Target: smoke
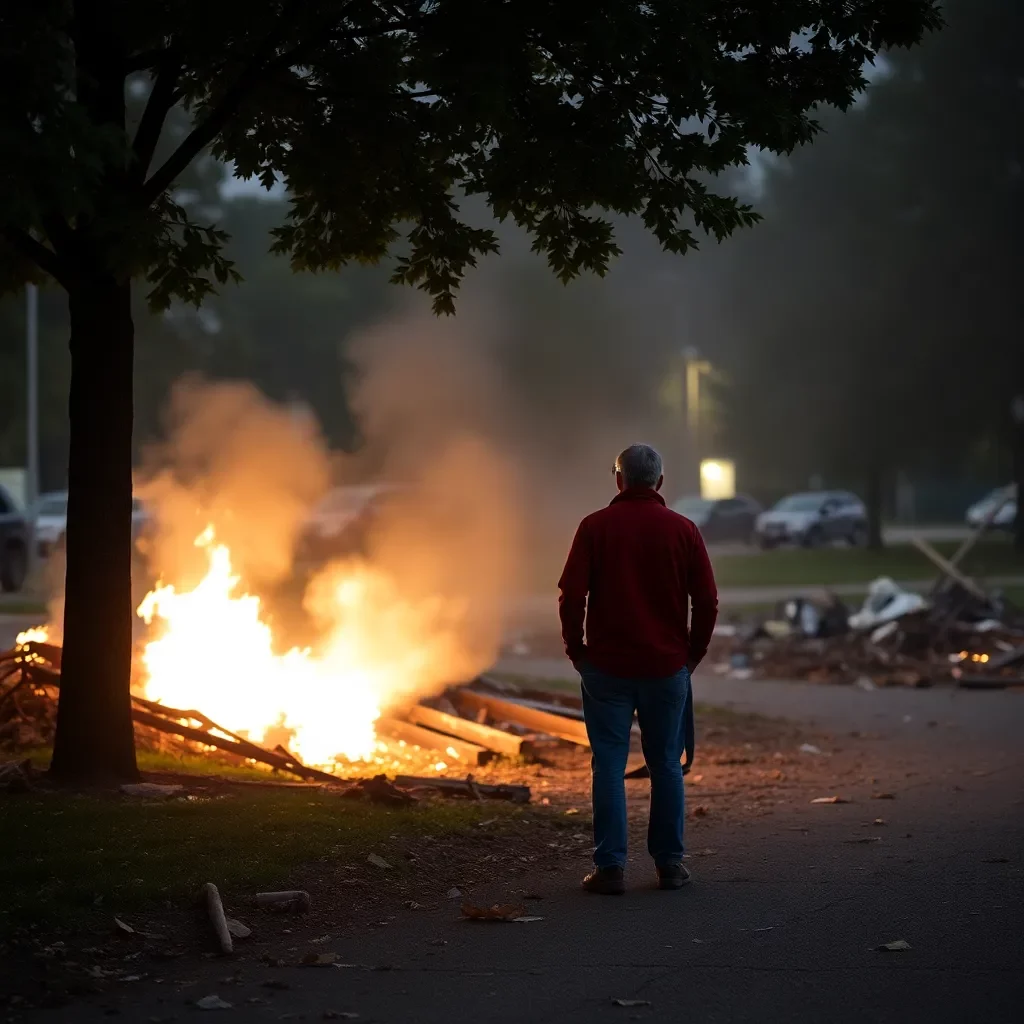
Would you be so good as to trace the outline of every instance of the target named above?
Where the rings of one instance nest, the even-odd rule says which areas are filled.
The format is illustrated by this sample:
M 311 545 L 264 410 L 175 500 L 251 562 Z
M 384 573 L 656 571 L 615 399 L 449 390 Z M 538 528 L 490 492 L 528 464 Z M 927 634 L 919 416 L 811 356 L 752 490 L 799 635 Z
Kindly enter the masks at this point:
M 325 494 L 330 482 L 330 459 L 314 419 L 304 408 L 277 406 L 247 382 L 212 382 L 187 377 L 173 389 L 167 416 L 167 437 L 146 451 L 136 491 L 154 515 L 155 529 L 144 540 L 144 551 L 157 574 L 181 587 L 196 583 L 206 561 L 193 542 L 203 530 L 212 525 L 217 538 L 231 549 L 234 566 L 248 585 L 258 588 L 278 582 L 291 571 L 294 544 L 311 506 Z
M 364 443 L 358 456 L 331 456 L 309 412 L 273 403 L 249 383 L 186 379 L 175 387 L 167 414 L 165 439 L 147 449 L 136 489 L 154 520 L 142 544 L 153 574 L 180 592 L 192 590 L 210 568 L 210 543 L 195 543 L 208 530 L 230 553 L 231 569 L 242 578 L 238 590 L 263 596 L 279 650 L 289 631 L 287 615 L 280 615 L 281 590 L 301 604 L 315 625 L 312 657 L 342 673 L 355 665 L 371 673 L 375 690 L 387 705 L 468 678 L 491 665 L 499 649 L 507 604 L 519 589 L 521 482 L 515 461 L 497 440 L 502 388 L 490 359 L 449 324 L 413 319 L 398 320 L 363 336 L 356 347 L 361 379 L 352 401 L 363 427 Z M 368 477 L 395 485 L 374 523 L 365 550 L 320 569 L 308 581 L 295 564 L 297 542 L 315 507 L 332 486 L 364 481 Z M 211 609 L 210 634 L 222 628 Z M 309 706 L 299 717 L 308 721 L 314 716 Z
M 459 324 L 409 314 L 364 334 L 354 347 L 354 358 L 362 373 L 352 404 L 365 436 L 361 456 L 342 465 L 344 471 L 356 465 L 373 467 L 377 478 L 401 486 L 386 506 L 370 540 L 370 563 L 391 579 L 400 580 L 403 594 L 419 606 L 442 599 L 448 617 L 443 631 L 449 636 L 447 676 L 437 683 L 470 676 L 491 665 L 497 653 L 508 608 L 521 589 L 524 475 L 514 453 L 502 438 L 501 426 L 506 416 L 506 397 L 499 373 L 480 339 L 486 337 L 469 317 Z

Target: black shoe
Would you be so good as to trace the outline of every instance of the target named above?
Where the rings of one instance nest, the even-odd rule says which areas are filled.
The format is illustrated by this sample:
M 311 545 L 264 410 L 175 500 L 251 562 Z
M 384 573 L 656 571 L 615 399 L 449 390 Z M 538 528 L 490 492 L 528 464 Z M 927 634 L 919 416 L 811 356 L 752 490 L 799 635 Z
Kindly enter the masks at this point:
M 606 895 L 617 894 L 625 893 L 624 872 L 622 867 L 614 866 L 612 867 L 597 867 L 582 880 L 582 887 L 587 891 Z
M 657 865 L 657 872 L 659 881 L 658 885 L 659 889 L 670 890 L 679 889 L 691 881 L 691 875 L 687 868 L 681 864 Z

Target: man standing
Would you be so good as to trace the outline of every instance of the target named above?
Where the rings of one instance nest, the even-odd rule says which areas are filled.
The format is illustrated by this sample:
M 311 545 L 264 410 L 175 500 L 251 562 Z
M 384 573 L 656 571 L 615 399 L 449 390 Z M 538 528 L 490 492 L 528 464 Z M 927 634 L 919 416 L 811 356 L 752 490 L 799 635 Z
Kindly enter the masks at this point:
M 707 651 L 717 615 L 717 591 L 712 569 L 701 535 L 694 523 L 668 509 L 660 493 L 664 478 L 660 454 L 648 445 L 634 444 L 618 455 L 614 469 L 618 493 L 607 507 L 585 518 L 579 526 L 559 583 L 562 636 L 567 654 L 581 676 L 585 719 L 592 752 L 595 869 L 582 881 L 585 890 L 607 894 L 623 893 L 627 845 L 627 816 L 624 779 L 634 711 L 639 721 L 643 751 L 652 781 L 648 849 L 656 865 L 660 889 L 679 889 L 690 879 L 683 863 L 684 798 L 681 759 L 685 746 L 688 766 L 693 756 L 691 674 Z M 688 599 L 693 619 L 687 629 Z

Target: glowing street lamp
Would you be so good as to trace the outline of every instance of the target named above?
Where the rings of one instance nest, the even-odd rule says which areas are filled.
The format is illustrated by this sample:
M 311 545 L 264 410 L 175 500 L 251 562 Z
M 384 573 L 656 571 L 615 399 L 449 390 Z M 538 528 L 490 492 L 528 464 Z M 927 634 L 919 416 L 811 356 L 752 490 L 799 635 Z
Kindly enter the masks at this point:
M 710 500 L 721 500 L 735 497 L 735 465 L 732 460 L 722 459 L 705 459 L 700 461 L 700 492 L 702 498 Z

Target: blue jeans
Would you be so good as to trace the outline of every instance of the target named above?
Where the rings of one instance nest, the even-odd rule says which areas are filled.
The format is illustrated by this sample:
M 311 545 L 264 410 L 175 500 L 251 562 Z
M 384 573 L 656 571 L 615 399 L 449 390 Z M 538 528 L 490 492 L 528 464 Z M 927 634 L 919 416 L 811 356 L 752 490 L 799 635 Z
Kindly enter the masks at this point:
M 683 854 L 684 796 L 681 760 L 684 749 L 684 709 L 690 697 L 691 677 L 686 667 L 671 677 L 657 679 L 625 678 L 605 674 L 584 663 L 580 666 L 584 713 L 592 754 L 595 863 L 597 867 L 625 866 L 627 851 L 627 814 L 624 781 L 634 710 L 638 717 L 644 754 L 651 778 L 651 800 L 647 849 L 658 866 L 681 863 Z

